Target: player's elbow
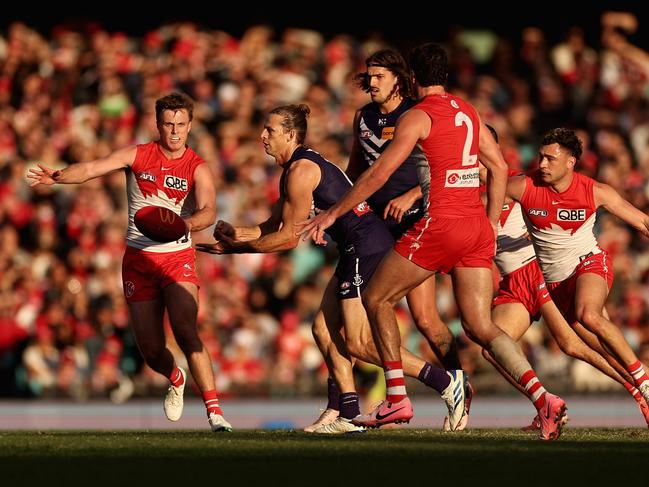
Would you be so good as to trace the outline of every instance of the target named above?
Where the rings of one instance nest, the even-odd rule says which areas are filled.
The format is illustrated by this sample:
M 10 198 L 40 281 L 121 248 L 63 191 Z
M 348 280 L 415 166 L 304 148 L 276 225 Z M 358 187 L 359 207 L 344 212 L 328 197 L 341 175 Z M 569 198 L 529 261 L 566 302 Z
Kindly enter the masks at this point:
M 498 177 L 503 179 L 507 179 L 508 171 L 508 166 L 506 162 L 501 158 L 497 158 L 492 165 L 490 170 L 494 176 L 494 177 Z
M 192 216 L 187 222 L 190 231 L 199 231 L 211 226 L 215 224 L 216 218 L 216 212 L 215 208 L 211 207 L 203 207 Z
M 206 227 L 214 225 L 216 221 L 216 215 L 217 217 L 216 209 L 213 207 L 207 207 L 205 210 L 205 217 Z
M 298 236 L 293 236 L 288 243 L 288 250 L 291 250 L 297 247 L 299 243 L 300 240 Z
M 300 237 L 296 235 L 290 235 L 286 234 L 285 237 L 284 245 L 282 250 L 291 250 L 297 247 L 299 243 L 300 239 Z

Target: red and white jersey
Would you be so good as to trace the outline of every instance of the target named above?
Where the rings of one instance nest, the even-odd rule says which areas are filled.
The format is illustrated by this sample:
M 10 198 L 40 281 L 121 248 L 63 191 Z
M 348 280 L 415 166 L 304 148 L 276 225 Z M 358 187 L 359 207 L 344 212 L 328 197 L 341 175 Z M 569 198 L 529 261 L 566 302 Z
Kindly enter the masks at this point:
M 528 229 L 519 203 L 514 201 L 503 206 L 502 212 L 498 224 L 498 229 L 496 254 L 494 260 L 502 276 L 514 272 L 528 263 L 533 260 L 536 256 L 532 242 L 528 237 Z
M 431 128 L 428 137 L 418 144 L 425 157 L 417 165 L 419 179 L 428 215 L 449 218 L 460 218 L 480 216 L 486 214 L 480 199 L 478 159 L 480 120 L 474 107 L 460 98 L 445 93 L 440 95 L 429 95 L 413 108 L 423 110 L 431 118 Z
M 151 240 L 143 235 L 136 227 L 134 223 L 134 215 L 140 208 L 151 205 L 161 206 L 171 209 L 183 218 L 188 218 L 194 213 L 196 206 L 193 189 L 194 181 L 194 172 L 197 166 L 205 162 L 191 148 L 187 147 L 183 155 L 176 159 L 168 159 L 162 151 L 157 141 L 146 144 L 138 145 L 134 163 L 127 171 L 127 189 L 129 218 L 127 234 L 127 245 L 136 248 L 152 252 L 166 252 L 182 250 L 191 246 L 191 237 L 168 243 L 161 243 Z
M 603 252 L 599 247 L 593 230 L 596 218 L 596 209 L 593 190 L 594 180 L 578 173 L 574 173 L 572 183 L 566 191 L 558 193 L 542 182 L 537 173 L 534 177 L 526 177 L 526 187 L 521 200 L 521 204 L 531 224 L 531 233 L 536 249 L 537 256 L 547 283 L 563 281 L 572 275 L 579 264 L 586 256 Z

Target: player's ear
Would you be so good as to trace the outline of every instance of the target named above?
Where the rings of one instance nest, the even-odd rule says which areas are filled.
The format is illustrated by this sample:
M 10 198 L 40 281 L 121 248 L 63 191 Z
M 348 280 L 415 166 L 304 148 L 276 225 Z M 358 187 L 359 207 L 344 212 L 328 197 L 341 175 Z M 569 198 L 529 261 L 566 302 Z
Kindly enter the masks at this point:
M 568 163 L 569 167 L 574 168 L 576 164 L 576 159 L 574 156 L 570 156 L 568 159 Z

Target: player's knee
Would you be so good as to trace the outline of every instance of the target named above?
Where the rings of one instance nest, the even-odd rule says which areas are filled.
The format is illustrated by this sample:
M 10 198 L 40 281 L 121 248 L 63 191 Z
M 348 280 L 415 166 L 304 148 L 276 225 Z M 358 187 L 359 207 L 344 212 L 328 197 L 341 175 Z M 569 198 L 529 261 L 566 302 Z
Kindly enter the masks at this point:
M 578 321 L 584 325 L 588 330 L 596 334 L 602 330 L 604 325 L 604 321 L 602 313 L 594 310 L 586 308 L 578 311 L 577 316 Z
M 501 335 L 507 335 L 494 325 L 492 327 L 488 322 L 481 324 L 475 324 L 471 326 L 463 322 L 465 334 L 474 342 L 484 347 L 491 343 L 495 338 Z
M 377 296 L 370 293 L 362 293 L 362 302 L 365 309 L 370 316 L 374 314 L 383 306 L 389 305 L 388 303 Z
M 203 349 L 203 345 L 197 333 L 185 333 L 181 334 L 176 334 L 175 338 L 180 348 L 186 356 L 192 353 L 201 351 Z
M 311 330 L 315 341 L 319 348 L 323 348 L 321 347 L 328 342 L 328 337 L 329 335 L 325 323 L 320 320 L 315 319 L 312 325 Z
M 580 359 L 582 358 L 582 354 L 580 353 L 580 349 L 574 341 L 572 340 L 559 339 L 557 342 L 562 352 L 569 356 L 573 358 Z
M 348 338 L 345 343 L 346 343 L 349 354 L 357 358 L 362 358 L 362 345 L 358 338 Z
M 349 354 L 358 359 L 365 361 L 369 361 L 367 355 L 367 345 L 358 335 L 357 337 L 348 337 L 345 343 L 346 343 Z
M 433 330 L 438 333 L 443 332 L 448 329 L 446 325 L 442 320 L 434 308 L 432 309 L 411 309 L 413 320 L 415 324 L 420 331 L 427 330 Z
M 423 314 L 413 314 L 413 320 L 418 330 L 423 334 L 427 336 L 433 337 L 433 335 L 437 335 L 433 321 L 430 317 L 422 313 Z

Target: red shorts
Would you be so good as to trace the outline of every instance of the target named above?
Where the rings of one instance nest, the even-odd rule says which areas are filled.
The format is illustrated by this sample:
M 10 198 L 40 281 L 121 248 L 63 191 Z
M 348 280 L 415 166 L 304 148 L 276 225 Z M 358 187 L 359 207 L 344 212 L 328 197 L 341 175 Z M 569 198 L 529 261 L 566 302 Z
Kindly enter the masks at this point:
M 538 320 L 541 306 L 552 299 L 548 290 L 540 268 L 536 259 L 535 259 L 522 267 L 504 276 L 499 285 L 498 292 L 492 303 L 492 307 L 507 303 L 519 303 L 523 304 L 533 320 Z
M 583 259 L 570 277 L 563 281 L 553 282 L 547 285 L 553 300 L 570 325 L 576 322 L 575 302 L 576 286 L 577 280 L 582 274 L 593 273 L 605 278 L 609 292 L 612 286 L 614 276 L 613 274 L 612 263 L 607 252 L 603 251 L 601 253 L 589 256 Z
M 175 282 L 190 282 L 199 285 L 198 279 L 195 268 L 195 251 L 192 247 L 179 251 L 161 253 L 144 251 L 127 246 L 122 265 L 122 271 L 123 289 L 127 302 L 150 300 L 158 298 L 163 288 Z
M 394 248 L 396 252 L 423 268 L 428 270 L 449 273 L 454 267 L 484 268 L 491 269 L 495 248 L 495 242 L 493 230 L 486 216 L 453 219 L 438 217 L 422 218 L 397 241 Z

